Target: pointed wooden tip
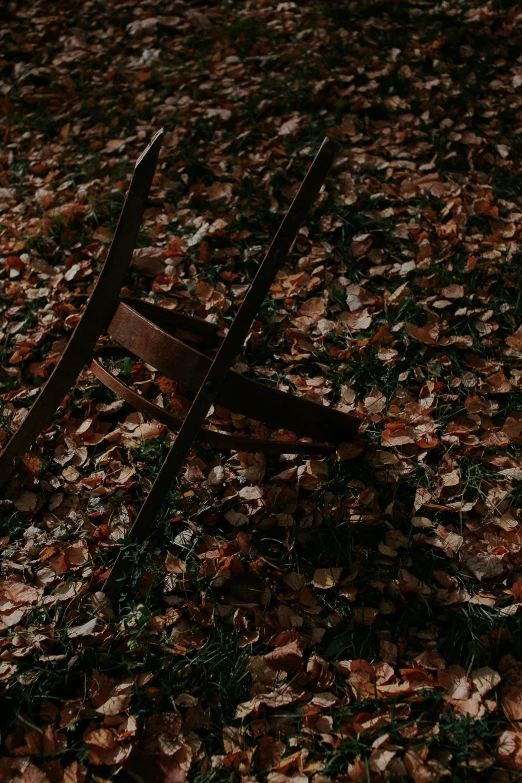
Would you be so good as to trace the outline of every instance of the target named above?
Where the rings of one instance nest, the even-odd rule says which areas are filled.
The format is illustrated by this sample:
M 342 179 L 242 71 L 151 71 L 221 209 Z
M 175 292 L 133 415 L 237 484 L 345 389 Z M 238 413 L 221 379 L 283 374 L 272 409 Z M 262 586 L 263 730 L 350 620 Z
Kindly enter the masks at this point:
M 136 161 L 135 170 L 143 167 L 152 160 L 157 160 L 165 132 L 163 128 L 160 128 L 155 134 L 146 148 Z
M 159 154 L 164 134 L 164 130 L 160 129 L 154 136 L 151 141 L 136 162 L 130 187 L 130 191 L 139 196 L 146 199 L 149 193 L 158 161 Z
M 336 151 L 337 152 L 342 146 L 341 142 L 333 137 L 328 137 L 328 136 L 324 138 L 323 144 L 328 145 L 331 149 Z
M 323 140 L 320 148 L 318 152 L 318 156 L 321 153 L 331 155 L 333 159 L 338 153 L 341 148 L 341 143 L 337 139 L 330 137 L 326 136 Z

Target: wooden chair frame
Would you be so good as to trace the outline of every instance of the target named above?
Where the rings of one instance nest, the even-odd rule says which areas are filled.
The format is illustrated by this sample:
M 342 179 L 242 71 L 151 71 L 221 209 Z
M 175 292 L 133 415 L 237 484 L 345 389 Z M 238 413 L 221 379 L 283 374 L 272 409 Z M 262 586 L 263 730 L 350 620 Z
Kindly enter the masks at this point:
M 216 448 L 273 453 L 329 454 L 337 443 L 352 440 L 358 431 L 358 418 L 266 386 L 243 376 L 231 369 L 278 269 L 293 245 L 302 222 L 321 188 L 335 157 L 339 145 L 334 140 L 325 139 L 285 217 L 224 339 L 220 341 L 217 328 L 213 324 L 136 299 L 119 296 L 128 272 L 156 168 L 163 135 L 160 129 L 137 161 L 108 256 L 84 312 L 55 368 L 25 418 L 0 455 L 0 485 L 4 483 L 40 432 L 44 429 L 86 363 L 101 382 L 144 414 L 164 423 L 178 434 L 128 535 L 138 542 L 143 542 L 196 438 Z M 106 369 L 100 359 L 112 349 L 96 349 L 96 342 L 105 331 L 124 349 L 184 386 L 195 394 L 188 414 L 182 419 L 145 399 Z M 213 402 L 277 428 L 283 428 L 318 439 L 322 442 L 262 440 L 218 432 L 202 427 Z M 104 586 L 104 593 L 112 600 L 119 595 L 126 574 L 123 546 Z

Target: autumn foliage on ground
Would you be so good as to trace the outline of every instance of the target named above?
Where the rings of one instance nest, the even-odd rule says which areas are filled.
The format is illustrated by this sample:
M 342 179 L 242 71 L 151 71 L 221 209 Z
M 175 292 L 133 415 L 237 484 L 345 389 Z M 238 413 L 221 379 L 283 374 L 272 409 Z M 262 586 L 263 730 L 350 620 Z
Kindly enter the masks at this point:
M 194 449 L 145 548 L 124 538 L 173 438 L 166 428 L 119 401 L 86 370 L 3 490 L 0 673 L 3 689 L 0 780 L 9 783 L 70 783 L 122 781 L 315 783 L 400 780 L 515 781 L 522 774 L 521 481 L 522 300 L 521 265 L 522 6 L 499 1 L 299 2 L 202 3 L 174 0 L 0 3 L 0 253 L 1 443 L 19 425 L 78 322 L 110 243 L 134 162 L 159 126 L 167 133 L 126 292 L 227 327 L 324 134 L 339 138 L 343 147 L 321 196 L 251 330 L 237 369 L 269 385 L 360 416 L 360 437 L 326 461 L 292 456 L 292 432 L 277 432 L 216 406 L 210 425 L 223 431 L 289 440 L 284 458 Z M 146 364 L 128 357 L 112 361 L 111 370 L 149 399 L 180 414 L 191 404 L 184 390 Z M 122 601 L 111 609 L 100 589 L 123 541 L 131 562 Z

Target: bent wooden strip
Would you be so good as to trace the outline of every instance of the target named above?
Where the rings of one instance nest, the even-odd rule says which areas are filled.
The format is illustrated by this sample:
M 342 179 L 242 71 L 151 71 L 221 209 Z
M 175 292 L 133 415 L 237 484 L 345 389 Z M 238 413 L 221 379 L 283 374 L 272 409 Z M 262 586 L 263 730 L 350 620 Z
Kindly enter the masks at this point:
M 284 428 L 303 435 L 334 443 L 350 441 L 356 436 L 360 422 L 356 417 L 265 385 L 228 369 L 216 400 L 221 405 L 233 411 L 262 422 L 274 429 Z M 128 300 L 120 304 L 108 329 L 110 336 L 145 362 L 192 391 L 197 391 L 203 382 L 211 364 L 211 359 L 150 321 L 151 311 L 144 317 Z
M 218 335 L 218 328 L 213 324 L 196 317 L 186 315 L 175 310 L 171 310 L 146 301 L 130 297 L 121 297 L 121 301 L 131 307 L 147 319 L 151 321 L 168 333 L 190 343 L 199 344 L 210 349 L 217 347 L 220 342 Z
M 335 452 L 335 447 L 324 443 L 308 443 L 292 441 L 281 441 L 251 438 L 243 436 L 217 432 L 200 428 L 200 440 L 215 448 L 222 449 L 279 454 L 292 454 L 323 455 Z M 145 415 L 151 417 L 164 424 L 173 431 L 178 431 L 183 423 L 182 419 L 148 400 L 139 394 L 122 381 L 107 370 L 96 358 L 90 365 L 91 372 L 106 386 L 123 399 Z
M 0 457 L 0 486 L 6 480 L 15 467 L 18 460 L 30 447 L 35 438 L 43 429 L 75 381 L 83 366 L 91 357 L 97 340 L 110 321 L 118 304 L 120 291 L 128 271 L 156 167 L 164 130 L 159 130 L 137 162 L 108 256 L 86 308 L 69 341 L 59 361 L 21 425 L 11 438 Z

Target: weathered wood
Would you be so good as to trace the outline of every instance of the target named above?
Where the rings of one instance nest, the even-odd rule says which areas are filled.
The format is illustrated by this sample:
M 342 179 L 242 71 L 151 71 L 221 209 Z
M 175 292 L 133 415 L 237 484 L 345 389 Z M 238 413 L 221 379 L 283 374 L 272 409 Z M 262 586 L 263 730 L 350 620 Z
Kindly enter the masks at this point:
M 71 337 L 58 363 L 20 426 L 11 438 L 0 456 L 0 487 L 16 467 L 17 462 L 30 447 L 37 435 L 43 430 L 73 384 L 83 367 L 90 359 L 97 340 L 110 322 L 119 302 L 119 297 L 131 260 L 157 163 L 164 130 L 160 130 L 137 161 L 108 256 L 84 312 Z
M 298 231 L 310 207 L 317 196 L 335 157 L 340 144 L 330 139 L 325 139 L 285 217 L 214 359 L 185 419 L 176 439 L 167 456 L 153 485 L 138 514 L 129 534 L 136 542 L 144 542 L 160 510 L 171 485 L 177 476 L 200 429 L 226 378 L 227 373 L 241 349 L 251 324 L 267 293 L 278 269 L 294 243 Z M 120 593 L 125 576 L 125 564 L 124 549 L 120 551 L 104 587 L 105 595 L 114 600 Z
M 280 391 L 227 369 L 222 384 L 216 397 L 216 402 L 230 410 L 260 421 L 275 429 L 282 428 L 304 435 L 335 443 L 353 440 L 358 430 L 358 419 L 329 407 L 318 404 L 304 398 Z M 180 322 L 173 319 L 170 323 L 171 333 L 167 332 L 150 319 L 156 319 L 156 312 L 147 310 L 147 317 L 137 311 L 130 300 L 120 303 L 107 332 L 122 346 L 165 375 L 175 380 L 190 391 L 197 392 L 204 381 L 212 362 L 210 358 L 176 336 L 181 323 L 188 329 L 187 321 Z M 210 333 L 204 337 L 210 339 Z

